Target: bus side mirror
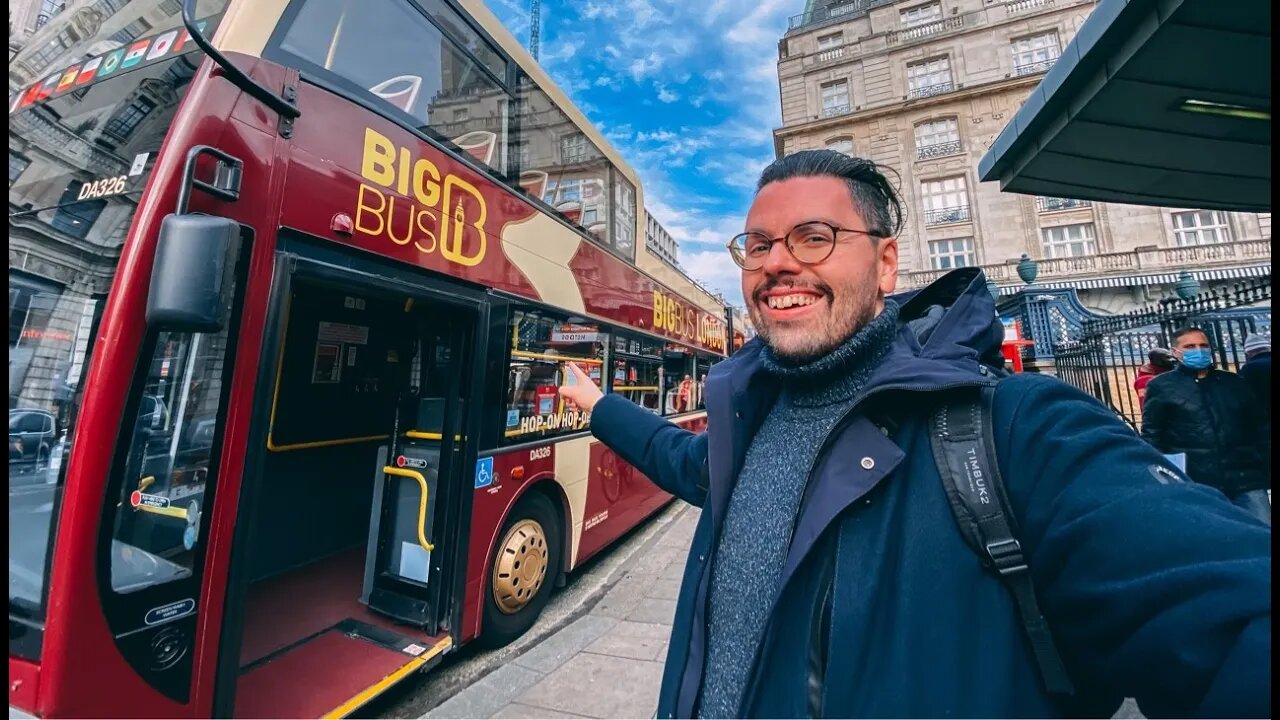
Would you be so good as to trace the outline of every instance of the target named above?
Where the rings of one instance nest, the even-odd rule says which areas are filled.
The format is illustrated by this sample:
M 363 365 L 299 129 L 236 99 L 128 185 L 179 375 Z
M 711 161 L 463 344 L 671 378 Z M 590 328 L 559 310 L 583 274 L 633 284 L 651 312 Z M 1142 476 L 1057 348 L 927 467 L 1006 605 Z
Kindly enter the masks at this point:
M 178 332 L 216 332 L 223 327 L 230 304 L 234 269 L 240 242 L 240 226 L 228 218 L 204 215 L 181 215 L 171 214 L 162 219 L 146 309 L 147 324 L 159 330 Z

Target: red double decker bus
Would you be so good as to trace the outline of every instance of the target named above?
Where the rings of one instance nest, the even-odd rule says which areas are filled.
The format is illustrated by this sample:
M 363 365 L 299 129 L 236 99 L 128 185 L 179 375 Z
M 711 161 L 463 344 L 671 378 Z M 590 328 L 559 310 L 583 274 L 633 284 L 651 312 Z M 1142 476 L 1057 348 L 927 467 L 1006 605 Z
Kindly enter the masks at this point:
M 87 0 L 52 18 L 11 61 L 9 226 L 10 366 L 10 707 L 35 716 L 342 716 L 468 641 L 502 644 L 530 628 L 557 581 L 671 499 L 589 436 L 587 415 L 557 396 L 567 361 L 581 363 L 599 384 L 692 428 L 704 423 L 697 382 L 735 338 L 722 303 L 645 251 L 643 189 L 632 171 L 477 0 L 131 0 Z

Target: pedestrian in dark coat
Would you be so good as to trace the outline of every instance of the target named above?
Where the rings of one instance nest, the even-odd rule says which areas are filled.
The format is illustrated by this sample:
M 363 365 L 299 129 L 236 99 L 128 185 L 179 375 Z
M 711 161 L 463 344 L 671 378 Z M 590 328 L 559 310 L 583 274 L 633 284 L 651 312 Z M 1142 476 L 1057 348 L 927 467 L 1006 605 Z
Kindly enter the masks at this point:
M 1143 413 L 1142 436 L 1164 454 L 1186 454 L 1186 473 L 1196 482 L 1216 488 L 1241 507 L 1270 523 L 1270 502 L 1266 491 L 1271 487 L 1267 460 L 1269 440 L 1262 404 L 1246 381 L 1241 376 L 1214 368 L 1212 350 L 1207 334 L 1198 328 L 1184 328 L 1174 333 L 1173 350 L 1181 364 L 1177 370 L 1154 378 L 1149 384 Z
M 594 435 L 666 490 L 702 509 L 680 591 L 659 699 L 658 717 L 1046 717 L 1075 712 L 1107 717 L 1130 695 L 1148 715 L 1270 716 L 1270 533 L 1268 527 L 1180 472 L 1108 410 L 1082 393 L 1046 375 L 1018 375 L 999 380 L 989 364 L 999 357 L 1002 332 L 980 270 L 956 270 L 920 292 L 890 298 L 898 273 L 899 205 L 894 191 L 873 163 L 828 151 L 805 151 L 784 157 L 765 170 L 743 234 L 729 246 L 742 271 L 743 295 L 759 337 L 711 370 L 706 386 L 707 433 L 693 434 L 581 381 L 560 391 L 591 413 Z M 930 416 L 945 392 L 994 385 L 993 440 L 1035 589 L 1077 693 L 1070 701 L 1047 693 L 1012 597 L 961 537 L 932 452 Z

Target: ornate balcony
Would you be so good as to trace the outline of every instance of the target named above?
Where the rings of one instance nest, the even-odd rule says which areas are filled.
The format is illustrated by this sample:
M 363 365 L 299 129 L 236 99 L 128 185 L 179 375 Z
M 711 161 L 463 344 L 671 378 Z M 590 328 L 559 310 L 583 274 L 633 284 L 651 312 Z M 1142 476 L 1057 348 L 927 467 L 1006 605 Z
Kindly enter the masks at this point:
M 1145 275 L 1165 275 L 1188 269 L 1196 270 L 1269 265 L 1271 260 L 1271 240 L 1267 238 L 1185 247 L 1165 247 L 1149 246 L 1127 251 L 1076 257 L 1038 259 L 1037 285 L 1129 276 L 1134 276 L 1136 281 Z M 1024 286 L 1017 274 L 1015 261 L 981 266 L 988 279 L 1003 285 Z M 923 287 L 949 271 L 924 270 L 900 274 L 900 289 L 907 290 Z
M 924 217 L 925 224 L 929 226 L 936 225 L 966 222 L 971 221 L 971 209 L 967 206 L 961 206 L 957 207 L 929 210 L 925 210 Z
M 913 99 L 925 98 L 950 93 L 955 89 L 954 82 L 950 81 L 946 82 L 918 88 L 910 89 L 908 97 Z
M 1090 207 L 1092 203 L 1087 200 L 1064 198 L 1041 196 L 1036 197 L 1036 207 L 1039 212 L 1051 212 Z
M 1046 60 L 1015 66 L 1013 69 L 1013 76 L 1021 76 L 1046 72 L 1057 62 L 1057 57 Z
M 845 53 L 845 46 L 838 46 L 821 50 L 817 54 L 817 62 L 828 62 L 842 58 Z
M 925 146 L 921 146 L 917 148 L 917 159 L 920 160 L 957 154 L 961 152 L 961 144 L 959 140 L 933 144 Z
M 821 113 L 824 118 L 848 114 L 852 111 L 851 105 L 847 104 L 828 106 L 823 108 Z
M 960 15 L 923 23 L 902 29 L 886 33 L 886 44 L 895 45 L 933 36 L 951 30 L 962 29 L 964 25 L 965 15 Z

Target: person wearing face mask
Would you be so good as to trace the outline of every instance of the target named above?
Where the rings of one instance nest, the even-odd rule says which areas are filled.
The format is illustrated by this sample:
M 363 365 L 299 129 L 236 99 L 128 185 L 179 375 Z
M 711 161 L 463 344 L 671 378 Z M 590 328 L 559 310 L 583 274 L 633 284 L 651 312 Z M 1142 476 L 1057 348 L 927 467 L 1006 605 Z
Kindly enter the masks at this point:
M 1143 411 L 1142 436 L 1161 452 L 1168 454 L 1185 453 L 1187 473 L 1192 480 L 1218 489 L 1238 506 L 1269 524 L 1271 511 L 1268 491 L 1270 487 L 1267 427 L 1262 400 L 1255 397 L 1248 383 L 1238 375 L 1214 368 L 1213 351 L 1207 334 L 1200 329 L 1188 327 L 1176 331 L 1173 336 L 1173 351 L 1179 362 L 1178 370 L 1153 378 L 1148 385 Z

